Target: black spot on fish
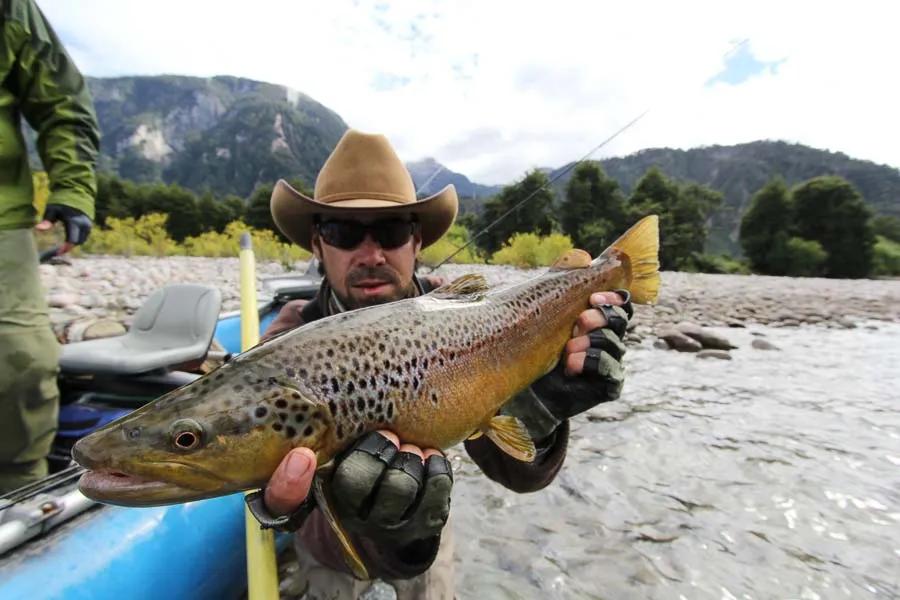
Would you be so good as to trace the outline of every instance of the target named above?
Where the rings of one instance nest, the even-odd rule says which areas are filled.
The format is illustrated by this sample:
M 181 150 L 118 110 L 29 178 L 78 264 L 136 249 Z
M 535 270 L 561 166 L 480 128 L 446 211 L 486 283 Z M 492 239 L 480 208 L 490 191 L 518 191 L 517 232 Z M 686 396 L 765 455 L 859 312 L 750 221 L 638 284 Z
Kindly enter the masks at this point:
M 283 409 L 287 407 L 287 403 L 285 399 L 281 398 L 279 398 L 275 403 L 276 408 Z
M 334 351 L 332 348 L 328 348 L 326 352 L 327 356 L 330 358 L 334 357 Z
M 335 377 L 331 379 L 331 384 L 333 392 L 337 393 L 340 389 L 338 381 Z
M 356 433 L 357 435 L 361 435 L 364 431 L 365 428 L 363 423 L 359 423 L 356 428 Z
M 414 376 L 413 381 L 413 388 L 417 390 L 419 386 L 419 380 L 417 376 Z
M 329 400 L 328 403 L 328 407 L 329 411 L 332 416 L 336 415 L 336 405 L 334 400 Z
M 233 389 L 237 392 L 241 392 L 244 388 L 244 386 L 240 384 L 236 384 Z
M 352 394 L 355 390 L 355 386 L 353 382 L 349 381 L 346 386 L 346 390 L 348 394 Z
M 279 412 L 278 415 L 279 419 L 283 422 L 287 420 L 288 416 L 287 413 L 283 412 Z
M 378 347 L 379 352 L 385 352 L 386 348 L 385 344 L 384 343 L 380 343 L 379 342 Z
M 282 423 L 278 422 L 276 422 L 272 424 L 272 426 L 273 430 L 277 432 L 282 431 L 283 427 Z
M 289 367 L 285 369 L 285 373 L 288 377 L 292 378 L 294 377 L 296 373 L 295 369 Z
M 387 418 L 390 419 L 393 417 L 394 406 L 393 403 L 389 403 L 387 409 Z
M 438 398 L 436 392 L 432 392 L 431 394 L 431 398 L 434 403 L 437 404 L 438 402 Z
M 314 430 L 314 428 L 310 425 L 305 428 L 303 432 L 304 437 L 309 437 L 313 434 Z M 342 437 L 341 433 L 341 429 L 339 425 L 338 432 L 338 437 Z
M 299 372 L 299 376 L 302 378 L 306 379 L 308 375 L 308 373 L 306 369 L 300 369 Z
M 368 385 L 368 382 L 364 379 L 360 379 L 358 382 L 359 387 L 362 389 L 366 389 Z
M 373 389 L 377 387 L 377 383 L 375 375 L 372 375 L 369 380 L 369 384 Z
M 401 348 L 400 350 L 400 354 L 401 356 L 405 356 L 409 353 L 408 352 L 406 348 Z
M 365 409 L 365 402 L 363 398 L 359 398 L 357 401 L 357 410 L 361 412 Z
M 299 424 L 304 423 L 302 422 L 306 421 L 306 417 L 304 415 L 300 414 L 295 414 L 295 421 Z
M 210 384 L 210 380 L 205 378 L 205 379 L 202 380 L 201 385 L 203 386 L 207 386 Z
M 257 418 L 261 419 L 265 417 L 268 411 L 268 409 L 264 406 L 261 406 L 257 407 L 254 413 L 256 418 Z
M 278 380 L 274 377 L 269 377 L 268 379 L 268 383 L 273 386 L 278 384 Z
M 413 357 L 411 361 L 411 365 L 414 367 L 416 367 L 418 362 L 418 358 L 417 357 Z
M 262 387 L 258 385 L 254 386 L 253 387 L 254 392 L 259 393 L 263 392 L 262 391 Z
M 224 375 L 220 372 L 221 373 L 217 373 L 214 378 L 215 381 L 218 381 L 222 379 Z
M 371 397 L 368 400 L 368 407 L 370 408 L 374 408 L 375 404 L 375 399 Z
M 286 430 L 286 434 L 288 438 L 293 438 L 296 434 L 297 432 L 295 428 L 287 425 Z

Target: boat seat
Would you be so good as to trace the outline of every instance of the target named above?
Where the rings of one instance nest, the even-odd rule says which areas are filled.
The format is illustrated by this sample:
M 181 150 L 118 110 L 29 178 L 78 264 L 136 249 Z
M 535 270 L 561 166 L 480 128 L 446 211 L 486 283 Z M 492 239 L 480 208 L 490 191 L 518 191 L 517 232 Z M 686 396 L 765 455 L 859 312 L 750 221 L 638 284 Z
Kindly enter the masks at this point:
M 190 284 L 175 284 L 164 287 L 152 294 L 139 309 L 128 332 L 121 336 L 66 344 L 62 346 L 60 366 L 63 373 L 79 373 L 103 375 L 135 375 L 178 366 L 202 360 L 206 354 L 213 338 L 221 306 L 221 293 L 215 288 Z

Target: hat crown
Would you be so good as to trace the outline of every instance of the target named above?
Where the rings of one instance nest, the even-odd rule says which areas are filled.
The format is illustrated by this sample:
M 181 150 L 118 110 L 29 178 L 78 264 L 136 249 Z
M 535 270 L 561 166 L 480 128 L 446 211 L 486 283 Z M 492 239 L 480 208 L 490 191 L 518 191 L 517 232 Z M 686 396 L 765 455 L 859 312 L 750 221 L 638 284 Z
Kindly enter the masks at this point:
M 316 181 L 314 199 L 325 204 L 350 200 L 380 200 L 406 204 L 416 202 L 416 191 L 411 176 L 385 136 L 377 134 L 367 134 L 351 129 L 345 133 L 321 169 Z

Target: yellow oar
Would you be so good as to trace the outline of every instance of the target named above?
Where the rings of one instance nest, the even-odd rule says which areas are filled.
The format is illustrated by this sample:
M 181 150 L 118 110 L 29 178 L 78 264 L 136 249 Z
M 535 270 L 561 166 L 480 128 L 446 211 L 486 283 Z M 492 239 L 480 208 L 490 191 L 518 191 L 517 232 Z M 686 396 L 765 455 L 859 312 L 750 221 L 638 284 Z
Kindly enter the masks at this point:
M 272 530 L 262 530 L 250 511 L 245 506 L 245 526 L 248 584 L 248 600 L 267 600 L 279 598 L 279 590 L 274 535 Z M 241 350 L 245 351 L 257 344 L 259 339 L 259 319 L 256 299 L 255 261 L 250 233 L 243 233 L 240 242 L 240 286 L 241 308 Z

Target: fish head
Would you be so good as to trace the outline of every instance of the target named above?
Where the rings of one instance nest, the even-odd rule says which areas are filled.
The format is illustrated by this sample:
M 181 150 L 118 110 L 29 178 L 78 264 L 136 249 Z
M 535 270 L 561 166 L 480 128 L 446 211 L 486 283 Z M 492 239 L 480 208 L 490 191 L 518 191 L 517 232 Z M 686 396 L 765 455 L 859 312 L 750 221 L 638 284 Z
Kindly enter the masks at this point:
M 228 365 L 170 393 L 79 440 L 73 448 L 73 459 L 88 470 L 78 484 L 83 494 L 97 501 L 126 506 L 152 506 L 198 500 L 264 486 L 282 459 L 295 446 L 305 446 L 320 454 L 330 438 L 332 417 L 326 407 L 309 399 L 278 377 L 256 370 L 248 373 L 237 365 Z

